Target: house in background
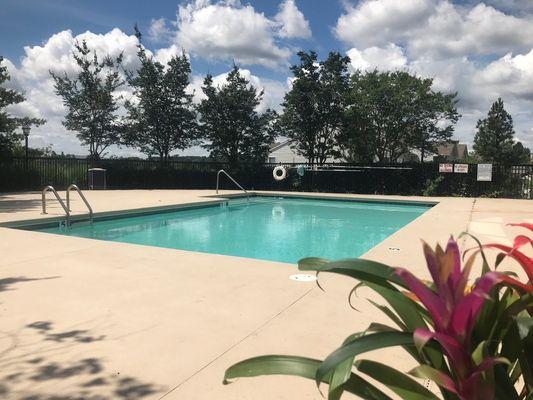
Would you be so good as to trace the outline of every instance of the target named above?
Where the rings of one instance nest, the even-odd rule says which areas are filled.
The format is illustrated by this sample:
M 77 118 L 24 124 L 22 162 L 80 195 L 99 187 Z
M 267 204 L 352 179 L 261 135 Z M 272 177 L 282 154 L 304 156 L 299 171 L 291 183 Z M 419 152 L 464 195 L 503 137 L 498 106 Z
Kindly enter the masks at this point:
M 273 143 L 270 147 L 270 151 L 268 155 L 267 163 L 300 163 L 304 164 L 307 163 L 307 158 L 298 154 L 295 150 L 290 147 L 291 140 L 285 140 L 285 141 Z M 332 158 L 328 158 L 326 162 L 340 162 L 343 160 Z
M 428 162 L 435 161 L 439 162 L 448 161 L 452 162 L 457 161 L 465 161 L 468 157 L 468 149 L 467 145 L 455 140 L 437 146 L 437 152 L 435 153 L 431 152 L 426 154 L 423 161 Z M 397 159 L 397 163 L 405 163 L 420 162 L 420 158 L 421 154 L 419 150 L 415 149 L 411 151 L 403 154 Z
M 423 161 L 427 162 L 436 161 L 465 161 L 468 157 L 468 150 L 467 145 L 456 141 L 449 141 L 451 142 L 442 144 L 437 147 L 437 153 L 430 153 L 425 156 Z M 307 159 L 299 154 L 290 146 L 291 140 L 289 140 L 273 143 L 270 147 L 267 162 L 272 164 L 281 163 L 307 163 Z M 417 150 L 413 150 L 400 156 L 395 162 L 402 163 L 420 162 L 420 152 Z M 331 157 L 326 160 L 327 163 L 340 162 L 345 162 L 341 159 Z
M 466 144 L 459 143 L 459 141 L 451 141 L 448 143 L 442 144 L 437 147 L 437 154 L 433 158 L 434 161 L 465 161 L 468 157 L 468 148 Z

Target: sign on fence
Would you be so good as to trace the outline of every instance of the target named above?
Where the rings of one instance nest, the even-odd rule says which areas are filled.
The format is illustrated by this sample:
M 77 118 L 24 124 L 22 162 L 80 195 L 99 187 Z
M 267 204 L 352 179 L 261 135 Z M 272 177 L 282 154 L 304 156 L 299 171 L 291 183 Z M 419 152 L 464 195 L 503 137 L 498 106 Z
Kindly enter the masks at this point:
M 440 165 L 439 163 L 439 172 L 442 173 L 452 173 L 453 171 L 453 164 L 445 164 L 441 163 Z
M 457 173 L 461 173 L 465 174 L 468 173 L 468 164 L 454 164 L 454 172 Z
M 488 182 L 492 181 L 492 164 L 478 164 L 477 173 L 477 181 L 484 181 Z

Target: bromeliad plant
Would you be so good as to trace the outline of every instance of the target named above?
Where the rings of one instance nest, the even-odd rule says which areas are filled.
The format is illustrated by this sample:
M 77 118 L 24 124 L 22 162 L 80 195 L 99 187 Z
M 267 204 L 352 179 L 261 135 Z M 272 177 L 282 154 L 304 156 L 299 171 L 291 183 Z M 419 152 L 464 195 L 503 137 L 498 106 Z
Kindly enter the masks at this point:
M 349 336 L 341 346 L 322 361 L 303 357 L 274 355 L 252 358 L 233 365 L 226 371 L 224 383 L 236 378 L 275 374 L 294 375 L 316 380 L 317 385 L 328 383 L 328 400 L 337 400 L 346 392 L 367 400 L 387 400 L 391 398 L 379 388 L 367 380 L 367 376 L 378 381 L 403 400 L 436 399 L 440 398 L 408 375 L 382 363 L 358 358 L 362 353 L 399 345 L 412 356 L 419 365 L 408 373 L 415 377 L 431 380 L 437 384 L 444 400 L 514 400 L 533 399 L 533 260 L 520 250 L 525 247 L 533 247 L 533 241 L 522 234 L 516 238 L 512 247 L 499 244 L 482 244 L 476 239 L 478 247 L 465 252 L 462 259 L 457 243 L 452 236 L 445 249 L 438 245 L 434 250 L 424 243 L 423 248 L 432 283 L 428 284 L 406 270 L 363 259 L 350 259 L 332 262 L 316 258 L 303 259 L 299 263 L 300 270 L 337 273 L 359 280 L 352 293 L 362 286 L 368 287 L 380 295 L 388 305 L 383 305 L 370 301 L 390 318 L 396 327 L 373 323 L 366 331 Z M 516 260 L 525 271 L 527 282 L 521 282 L 513 273 L 496 271 L 502 260 L 507 257 Z M 475 259 L 479 254 L 483 260 L 482 275 L 469 287 L 469 279 Z M 494 270 L 490 270 L 484 249 L 499 249 Z M 532 231 L 532 224 L 515 224 Z

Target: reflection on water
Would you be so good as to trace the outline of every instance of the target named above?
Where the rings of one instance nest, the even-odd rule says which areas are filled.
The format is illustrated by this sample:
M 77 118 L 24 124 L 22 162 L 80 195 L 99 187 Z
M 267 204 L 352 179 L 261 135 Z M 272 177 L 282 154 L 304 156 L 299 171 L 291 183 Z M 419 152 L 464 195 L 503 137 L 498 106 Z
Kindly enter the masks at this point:
M 335 259 L 359 256 L 426 211 L 429 207 L 395 204 L 296 199 L 262 198 L 252 199 L 248 202 L 229 203 L 229 207 L 213 207 L 96 222 L 93 226 L 74 226 L 69 232 L 51 228 L 43 231 L 97 239 L 148 245 L 293 263 L 304 257 L 313 256 Z

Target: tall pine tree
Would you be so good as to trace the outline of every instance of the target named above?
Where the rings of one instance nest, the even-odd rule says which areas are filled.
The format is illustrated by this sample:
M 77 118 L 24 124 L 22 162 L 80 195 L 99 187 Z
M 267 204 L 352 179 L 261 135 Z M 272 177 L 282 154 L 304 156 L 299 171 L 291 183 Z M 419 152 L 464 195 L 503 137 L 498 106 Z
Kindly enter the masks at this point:
M 483 161 L 505 164 L 516 163 L 515 159 L 516 155 L 514 148 L 515 145 L 514 136 L 513 120 L 510 114 L 505 110 L 503 100 L 499 98 L 492 105 L 486 118 L 480 119 L 477 123 L 477 131 L 474 138 L 474 149 L 478 157 Z

